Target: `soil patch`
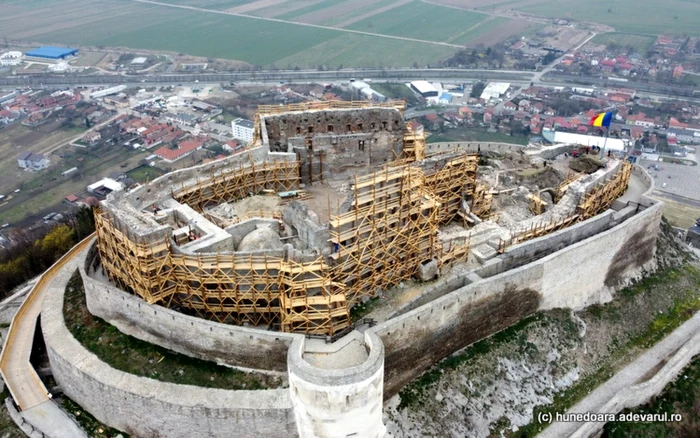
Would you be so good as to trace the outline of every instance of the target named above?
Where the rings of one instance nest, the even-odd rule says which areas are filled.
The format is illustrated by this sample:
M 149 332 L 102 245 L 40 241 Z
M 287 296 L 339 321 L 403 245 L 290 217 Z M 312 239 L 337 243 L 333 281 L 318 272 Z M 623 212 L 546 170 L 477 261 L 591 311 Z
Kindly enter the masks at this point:
M 584 173 L 591 174 L 595 172 L 599 169 L 603 167 L 603 162 L 598 159 L 597 157 L 589 155 L 584 155 L 586 156 L 576 158 L 570 161 L 569 167 L 575 171 Z

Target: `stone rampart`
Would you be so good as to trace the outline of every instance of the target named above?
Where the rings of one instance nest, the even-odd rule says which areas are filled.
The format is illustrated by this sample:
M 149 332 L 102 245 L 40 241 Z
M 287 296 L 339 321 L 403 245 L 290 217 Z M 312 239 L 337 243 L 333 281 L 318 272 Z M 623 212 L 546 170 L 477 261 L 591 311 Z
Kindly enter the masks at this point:
M 185 438 L 234 437 L 242 438 L 251 436 L 276 438 L 282 436 L 293 437 L 297 435 L 292 405 L 287 389 L 251 391 L 243 390 L 238 391 L 206 388 L 162 382 L 122 372 L 112 368 L 86 349 L 74 338 L 65 325 L 63 317 L 63 302 L 66 283 L 83 258 L 77 257 L 55 276 L 47 292 L 42 311 L 42 329 L 54 377 L 69 397 L 85 408 L 101 422 L 135 436 L 146 437 L 181 437 Z
M 658 202 L 616 226 L 558 251 L 534 262 L 471 283 L 407 313 L 382 323 L 373 329 L 384 343 L 386 352 L 385 395 L 389 397 L 440 359 L 472 343 L 499 331 L 540 310 L 556 308 L 580 308 L 595 303 L 609 301 L 615 289 L 623 286 L 632 278 L 651 268 L 663 205 Z
M 525 150 L 526 146 L 514 144 L 494 142 L 438 142 L 434 143 L 426 143 L 426 154 L 428 155 L 441 152 L 456 151 L 472 153 L 492 151 L 501 154 L 509 152 L 520 152 Z
M 123 332 L 137 338 L 186 355 L 227 365 L 249 369 L 286 372 L 287 350 L 294 339 L 303 335 L 255 329 L 246 327 L 219 323 L 188 315 L 157 305 L 149 304 L 139 297 L 123 291 L 109 283 L 106 279 L 87 274 L 84 266 L 80 266 L 89 311 L 113 325 Z

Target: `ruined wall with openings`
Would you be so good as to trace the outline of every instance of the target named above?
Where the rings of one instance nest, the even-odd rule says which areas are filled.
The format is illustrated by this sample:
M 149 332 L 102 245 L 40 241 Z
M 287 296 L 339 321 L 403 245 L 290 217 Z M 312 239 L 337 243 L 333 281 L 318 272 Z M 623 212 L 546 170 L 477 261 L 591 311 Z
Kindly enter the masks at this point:
M 346 172 L 366 171 L 393 160 L 401 154 L 404 133 L 406 128 L 401 112 L 393 108 L 367 108 L 363 109 L 339 109 L 322 111 L 298 112 L 270 115 L 266 115 L 262 118 L 268 143 L 271 151 L 295 153 L 301 161 L 300 175 L 303 182 L 313 182 Z

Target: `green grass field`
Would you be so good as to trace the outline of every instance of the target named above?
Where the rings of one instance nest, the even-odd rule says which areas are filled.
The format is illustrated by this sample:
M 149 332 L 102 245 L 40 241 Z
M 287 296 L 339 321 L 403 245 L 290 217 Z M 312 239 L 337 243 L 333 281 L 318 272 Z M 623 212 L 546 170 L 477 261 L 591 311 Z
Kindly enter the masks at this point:
M 505 23 L 511 21 L 510 19 L 501 17 L 495 17 L 495 18 L 482 21 L 461 33 L 450 38 L 447 42 L 455 44 L 467 44 L 474 39 Z
M 164 174 L 165 172 L 157 168 L 152 167 L 143 165 L 136 168 L 126 172 L 127 176 L 131 178 L 140 183 L 146 183 L 147 181 L 151 181 Z
M 614 44 L 623 49 L 628 47 L 632 47 L 638 53 L 643 55 L 654 43 L 656 39 L 655 37 L 649 36 L 629 34 L 616 32 L 612 33 L 598 34 L 591 41 L 592 44 L 596 44 L 608 46 Z
M 298 66 L 337 65 L 370 67 L 387 66 L 407 66 L 415 62 L 424 65 L 449 57 L 455 52 L 454 48 L 349 33 L 338 30 L 324 29 L 207 12 L 203 12 L 130 2 L 107 0 L 50 0 L 46 2 L 30 0 L 26 2 L 0 2 L 0 37 L 21 38 L 46 44 L 117 47 L 152 50 L 163 50 L 207 57 L 241 60 L 256 65 Z M 396 28 L 393 33 L 437 40 L 443 39 L 478 22 L 482 15 L 468 12 L 455 14 L 453 10 L 433 6 L 437 11 L 436 19 L 451 19 L 448 32 L 434 26 L 412 30 L 416 19 L 405 15 L 403 24 L 406 28 L 402 33 Z M 171 3 L 207 7 L 232 7 L 246 2 L 167 0 Z M 17 17 L 32 19 L 31 26 Z M 431 6 L 425 4 L 420 9 L 426 12 Z M 468 20 L 458 26 L 461 17 Z
M 448 40 L 452 37 L 458 35 L 487 18 L 484 14 L 441 7 L 419 1 L 415 1 L 352 24 L 347 28 L 362 31 L 441 42 Z
M 415 62 L 421 66 L 428 65 L 447 58 L 454 54 L 455 48 L 436 46 L 426 44 L 387 39 L 375 38 L 370 36 L 353 34 L 345 34 L 329 40 L 324 41 L 303 52 L 293 54 L 276 62 L 277 67 L 285 67 L 289 65 L 312 66 L 325 65 L 331 67 L 342 65 L 346 67 L 352 66 L 367 67 L 410 66 Z
M 419 100 L 414 91 L 404 84 L 400 83 L 373 83 L 372 88 L 390 99 L 401 99 L 410 104 L 418 104 Z
M 334 14 L 334 16 L 320 23 L 327 26 L 335 26 L 348 20 L 358 17 L 362 16 L 368 12 L 366 8 L 359 8 L 352 11 L 342 14 Z M 379 0 L 372 4 L 372 9 L 379 9 L 395 3 L 398 0 Z M 351 2 L 354 0 L 346 0 L 346 2 Z
M 326 8 L 334 6 L 341 3 L 345 2 L 347 0 L 322 0 L 321 2 L 315 3 L 303 8 L 297 9 L 274 17 L 278 19 L 289 20 L 293 21 L 296 18 L 308 13 L 320 10 Z
M 240 6 L 245 4 L 252 3 L 253 0 L 157 0 L 163 3 L 195 7 L 208 9 L 223 10 Z
M 571 18 L 576 20 L 596 22 L 612 26 L 619 32 L 647 35 L 672 34 L 694 36 L 700 36 L 700 26 L 698 26 L 698 17 L 700 17 L 700 2 L 683 0 L 669 0 L 662 2 L 655 0 L 617 0 L 613 2 L 606 0 L 590 0 L 586 1 L 572 0 L 561 0 L 559 1 L 544 1 L 540 3 L 522 6 L 515 8 L 524 12 L 551 17 Z

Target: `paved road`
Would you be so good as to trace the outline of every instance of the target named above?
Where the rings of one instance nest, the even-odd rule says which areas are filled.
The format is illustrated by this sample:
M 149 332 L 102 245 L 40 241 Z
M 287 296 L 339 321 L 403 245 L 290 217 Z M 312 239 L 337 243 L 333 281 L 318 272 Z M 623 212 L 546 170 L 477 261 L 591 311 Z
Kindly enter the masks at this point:
M 643 160 L 639 164 L 646 168 L 650 164 L 654 164 L 659 166 L 661 170 L 657 171 L 648 169 L 648 171 L 655 180 L 655 189 L 671 196 L 675 195 L 697 201 L 700 201 L 700 165 L 691 166 L 687 165 Z
M 13 319 L 7 335 L 5 344 L 0 357 L 0 372 L 15 402 L 23 412 L 49 400 L 48 391 L 38 376 L 30 361 L 37 320 L 42 308 L 43 296 L 49 283 L 58 271 L 77 254 L 87 246 L 91 240 L 92 236 L 77 245 L 50 268 L 43 275 L 36 283 Z
M 695 200 L 688 198 L 664 192 L 658 190 L 654 190 L 652 193 L 653 196 L 665 199 L 700 208 L 700 201 Z
M 570 409 L 566 413 L 601 413 L 602 407 L 619 392 L 631 386 L 648 380 L 649 372 L 656 372 L 664 360 L 671 356 L 694 336 L 700 332 L 700 312 L 644 353 Z M 570 437 L 585 423 L 579 422 L 554 422 L 538 436 L 542 438 L 549 438 Z

